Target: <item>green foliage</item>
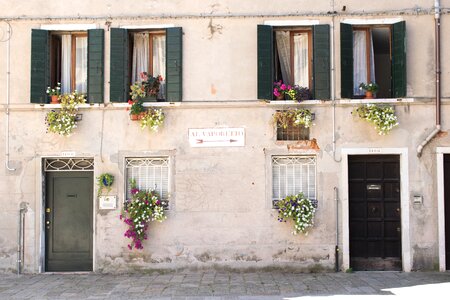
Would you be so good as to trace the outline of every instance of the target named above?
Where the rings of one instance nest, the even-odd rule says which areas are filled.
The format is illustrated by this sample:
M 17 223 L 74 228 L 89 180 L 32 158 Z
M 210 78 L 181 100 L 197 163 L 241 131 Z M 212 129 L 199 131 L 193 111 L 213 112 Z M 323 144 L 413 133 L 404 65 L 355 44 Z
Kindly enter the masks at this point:
M 140 76 L 142 80 L 136 82 L 130 86 L 130 91 L 131 89 L 130 95 L 132 100 L 137 100 L 143 98 L 147 96 L 157 96 L 159 92 L 160 86 L 162 79 L 161 74 L 156 77 L 147 74 L 147 72 L 141 72 Z
M 75 91 L 69 94 L 64 94 L 59 97 L 61 104 L 61 110 L 53 110 L 47 113 L 45 120 L 47 125 L 48 132 L 56 133 L 65 136 L 70 136 L 74 130 L 77 126 L 76 116 L 78 111 L 78 105 L 86 103 L 85 95 L 79 94 Z
M 144 129 L 147 127 L 151 130 L 153 131 L 157 131 L 162 124 L 163 124 L 165 116 L 161 109 L 148 109 L 150 110 L 146 111 L 142 118 L 141 117 L 140 124 L 141 128 Z
M 370 83 L 360 83 L 359 88 L 361 90 L 368 91 L 374 93 L 376 93 L 378 91 L 379 87 L 376 83 L 372 82 L 368 82 Z
M 293 234 L 302 233 L 306 235 L 308 228 L 313 226 L 314 222 L 315 208 L 311 200 L 310 200 L 303 195 L 303 193 L 300 193 L 296 195 L 290 195 L 283 199 L 277 202 L 278 210 L 278 218 L 279 222 L 285 222 L 291 218 L 294 222 L 294 229 Z
M 107 194 L 111 191 L 111 187 L 114 181 L 114 177 L 112 174 L 106 173 L 102 173 L 98 178 L 97 176 L 98 193 L 98 197 L 99 197 L 103 194 L 103 190 L 106 189 L 106 194 Z
M 312 119 L 312 112 L 308 109 L 288 109 L 290 110 L 277 111 L 273 116 L 273 121 L 277 126 L 281 126 L 285 129 L 290 125 L 299 126 L 301 125 L 308 129 L 312 124 L 313 126 Z
M 371 123 L 375 125 L 375 129 L 376 129 L 379 135 L 385 135 L 389 133 L 393 128 L 399 124 L 393 106 L 384 106 L 372 104 L 365 104 L 367 105 L 362 105 L 355 109 L 354 113 L 361 118 L 366 120 Z

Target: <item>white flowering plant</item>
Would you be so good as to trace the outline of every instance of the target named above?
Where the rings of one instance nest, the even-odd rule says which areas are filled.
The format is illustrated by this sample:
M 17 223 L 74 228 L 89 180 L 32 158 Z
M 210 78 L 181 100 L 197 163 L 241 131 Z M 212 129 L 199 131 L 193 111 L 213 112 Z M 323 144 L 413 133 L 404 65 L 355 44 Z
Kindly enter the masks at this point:
M 301 193 L 294 195 L 289 195 L 285 198 L 277 202 L 278 212 L 278 222 L 286 222 L 291 219 L 294 221 L 294 229 L 293 234 L 303 233 L 307 236 L 308 229 L 314 225 L 314 218 L 316 209 L 312 201 L 306 197 Z
M 164 212 L 163 200 L 162 202 L 156 192 L 152 190 L 142 190 L 138 189 L 135 180 L 130 180 L 131 191 L 130 189 L 131 199 L 128 199 L 125 207 L 120 216 L 120 218 L 129 226 L 124 236 L 132 240 L 128 247 L 131 251 L 134 248 L 139 249 L 143 249 L 143 241 L 148 239 L 147 232 L 148 226 L 150 221 L 162 222 L 167 218 Z
M 76 117 L 78 110 L 78 105 L 86 103 L 85 95 L 79 94 L 75 91 L 69 94 L 64 94 L 60 96 L 61 108 L 60 110 L 53 110 L 47 113 L 45 120 L 47 127 L 47 131 L 65 136 L 70 136 L 73 132 L 73 131 L 77 126 L 77 121 Z
M 308 128 L 312 126 L 313 115 L 310 109 L 290 109 L 289 110 L 277 111 L 273 116 L 273 121 L 276 125 L 284 128 L 285 129 L 290 125 L 298 126 L 302 126 Z
M 159 127 L 162 126 L 165 118 L 165 116 L 161 109 L 157 109 L 149 108 L 144 114 L 140 120 L 140 127 L 144 130 L 147 126 L 150 130 L 154 131 L 158 131 Z
M 379 135 L 385 135 L 389 133 L 394 127 L 399 125 L 397 117 L 395 113 L 394 107 L 390 106 L 385 106 L 373 104 L 366 104 L 360 106 L 354 110 L 354 113 L 361 118 L 366 120 L 374 125 Z

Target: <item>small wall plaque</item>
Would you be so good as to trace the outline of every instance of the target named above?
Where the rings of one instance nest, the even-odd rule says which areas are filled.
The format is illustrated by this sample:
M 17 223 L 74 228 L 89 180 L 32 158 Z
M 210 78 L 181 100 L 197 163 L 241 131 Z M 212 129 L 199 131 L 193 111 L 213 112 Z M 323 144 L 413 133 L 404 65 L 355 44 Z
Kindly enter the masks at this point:
M 99 199 L 99 209 L 116 209 L 117 207 L 117 196 L 100 196 Z

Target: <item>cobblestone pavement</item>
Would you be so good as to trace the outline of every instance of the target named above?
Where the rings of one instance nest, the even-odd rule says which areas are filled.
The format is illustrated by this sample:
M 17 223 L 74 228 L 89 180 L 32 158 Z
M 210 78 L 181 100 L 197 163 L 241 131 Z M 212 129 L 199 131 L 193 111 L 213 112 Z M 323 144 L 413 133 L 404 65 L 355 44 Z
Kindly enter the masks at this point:
M 235 273 L 229 272 L 197 272 L 193 273 L 180 273 L 145 275 L 139 274 L 115 275 L 91 274 L 52 274 L 18 275 L 6 274 L 0 275 L 0 299 L 161 299 L 321 299 L 358 299 L 391 298 L 418 299 L 423 296 L 429 299 L 450 299 L 450 273 L 424 272 L 403 273 L 399 272 L 318 273 L 312 274 L 271 272 Z

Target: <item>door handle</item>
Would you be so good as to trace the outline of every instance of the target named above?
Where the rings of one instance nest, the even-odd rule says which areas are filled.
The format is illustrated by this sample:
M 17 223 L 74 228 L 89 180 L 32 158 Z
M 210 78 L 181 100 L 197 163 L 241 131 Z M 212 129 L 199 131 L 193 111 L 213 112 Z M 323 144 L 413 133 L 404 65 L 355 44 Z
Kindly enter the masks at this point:
M 46 229 L 50 229 L 50 225 L 51 223 L 48 219 L 45 223 L 46 225 Z

